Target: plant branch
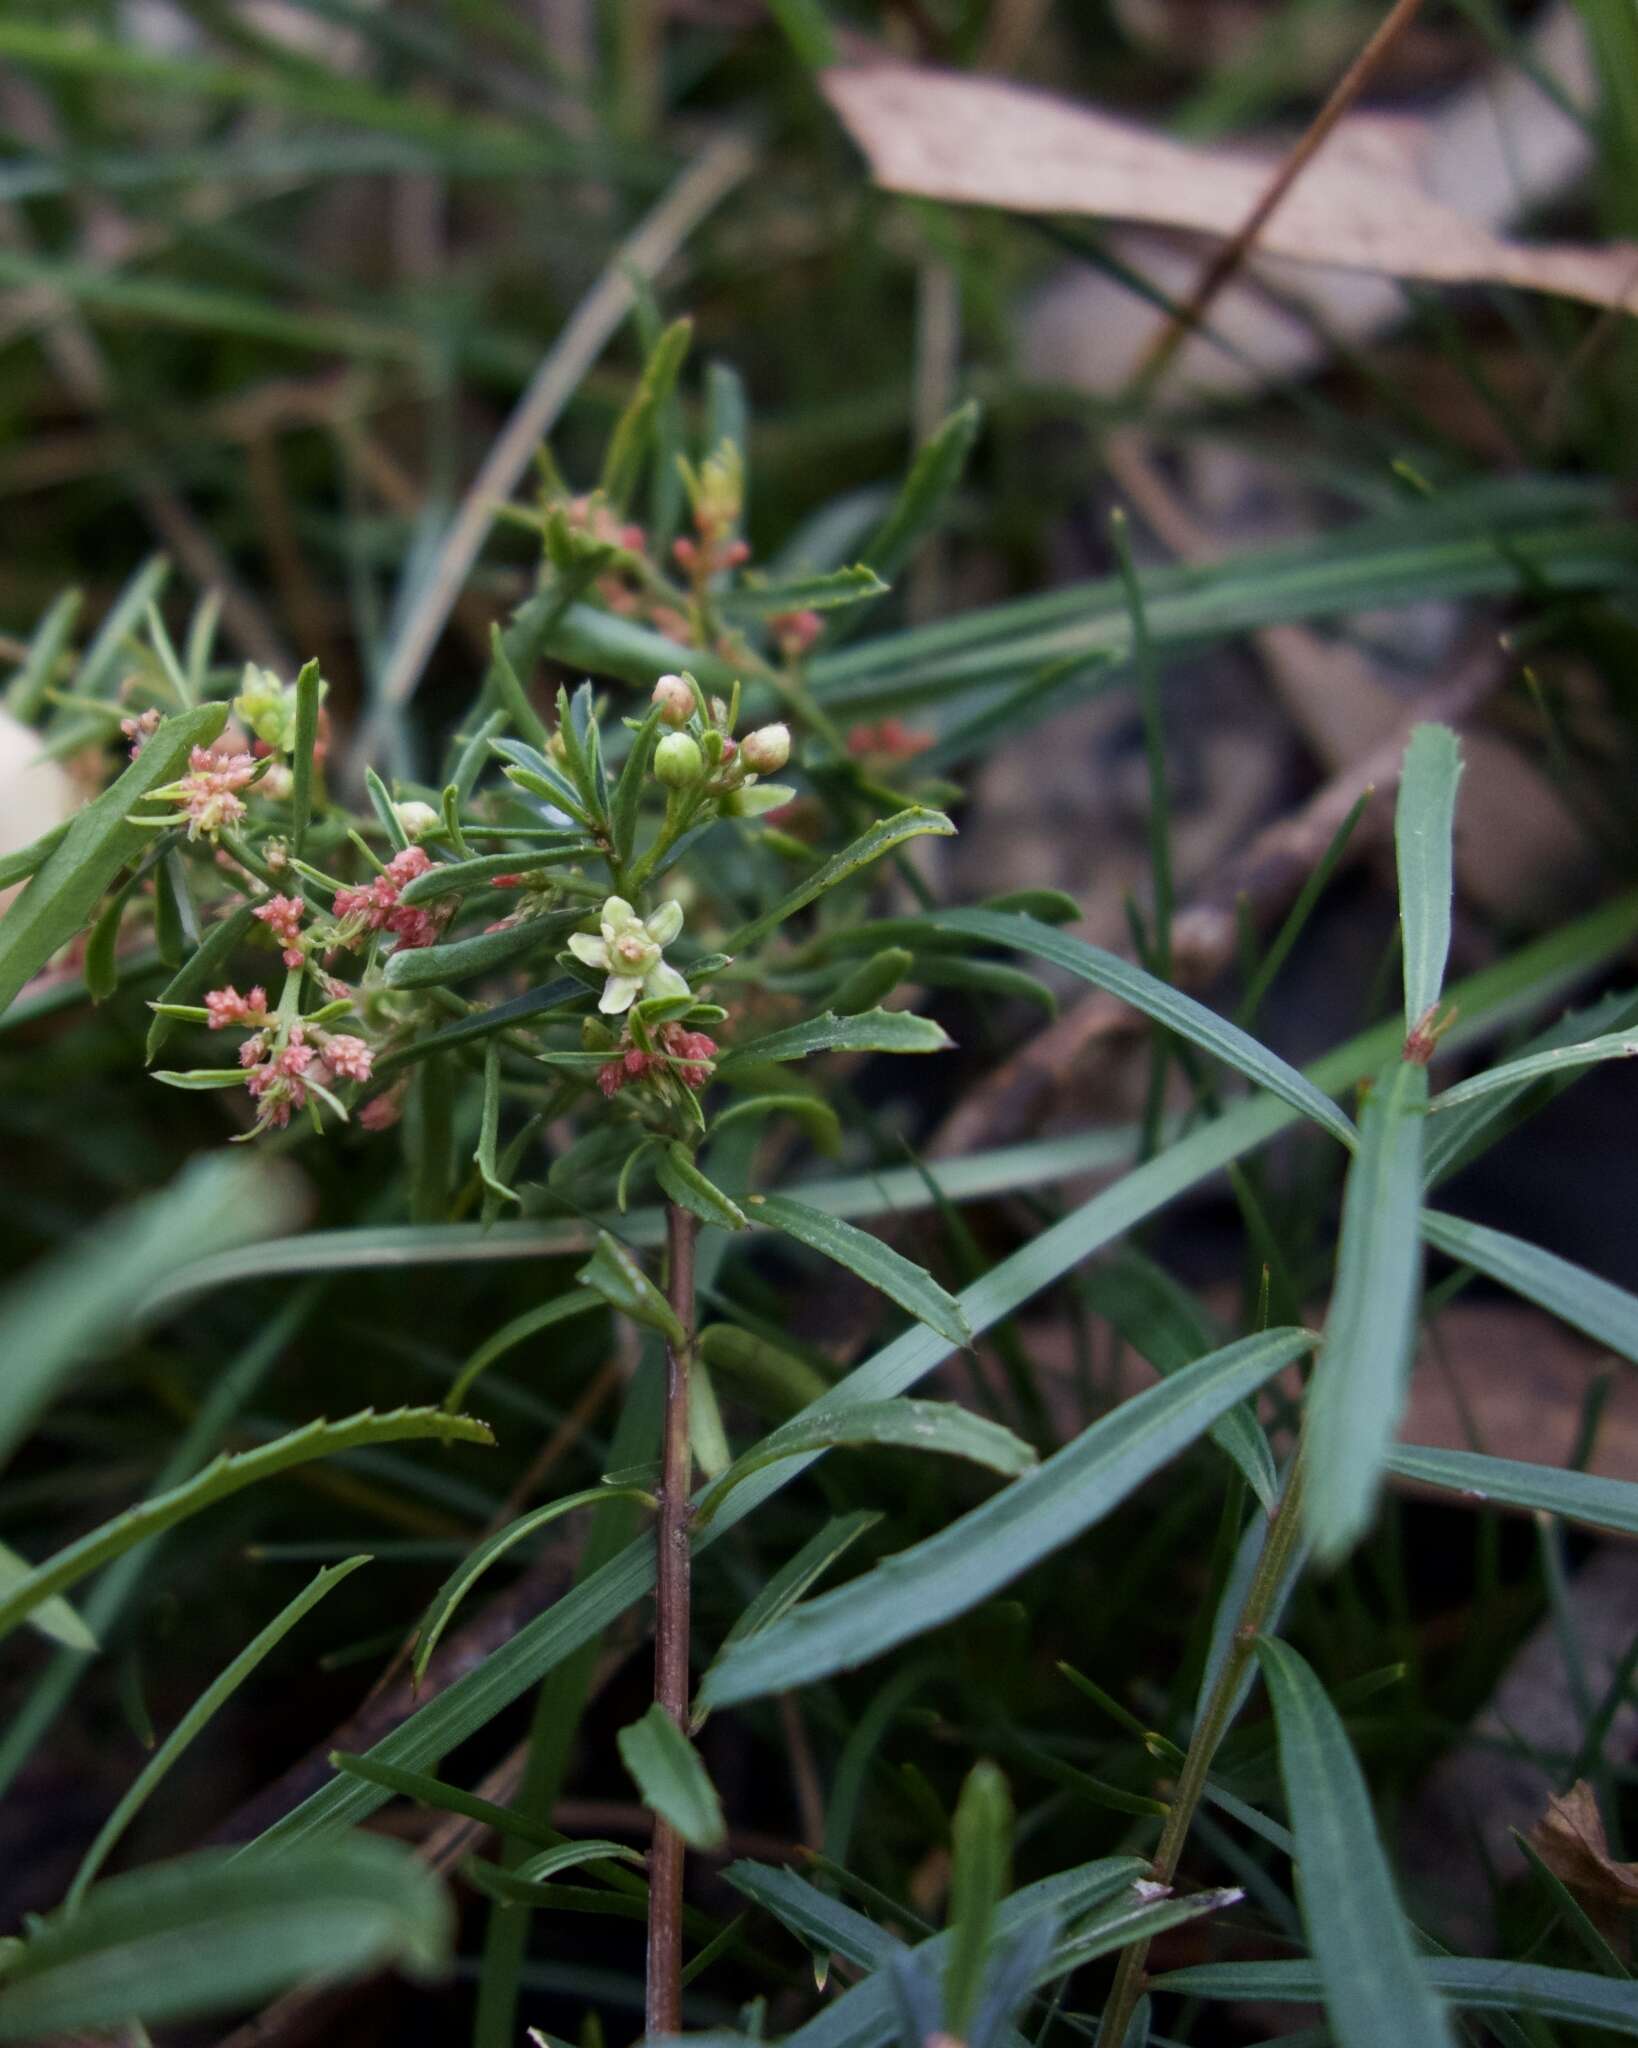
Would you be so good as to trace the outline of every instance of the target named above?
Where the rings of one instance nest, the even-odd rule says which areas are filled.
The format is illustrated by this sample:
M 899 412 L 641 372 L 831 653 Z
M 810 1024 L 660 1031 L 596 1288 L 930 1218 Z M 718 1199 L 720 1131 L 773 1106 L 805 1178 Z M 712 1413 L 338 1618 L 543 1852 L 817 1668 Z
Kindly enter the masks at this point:
M 691 1563 L 689 1529 L 692 1459 L 688 1415 L 689 1373 L 694 1330 L 694 1261 L 697 1220 L 673 1203 L 667 1207 L 667 1298 L 685 1333 L 682 1344 L 668 1346 L 662 1472 L 657 1533 L 657 1619 L 655 1657 L 655 1700 L 686 1734 L 689 1712 Z M 649 1864 L 650 1883 L 645 2030 L 650 2038 L 680 2032 L 684 1845 L 681 1837 L 661 1816 L 655 1815 Z
M 1236 1712 L 1240 1686 L 1255 1653 L 1255 1640 L 1269 1624 L 1300 1533 L 1303 1463 L 1300 1446 L 1286 1486 L 1270 1518 L 1267 1535 L 1227 1651 L 1195 1727 L 1168 1810 L 1151 1869 L 1152 1880 L 1170 1887 L 1174 1883 L 1187 1837 L 1202 1798 L 1214 1758 Z M 1149 1943 L 1143 1940 L 1123 1950 L 1099 2032 L 1100 2048 L 1120 2048 L 1143 1990 Z

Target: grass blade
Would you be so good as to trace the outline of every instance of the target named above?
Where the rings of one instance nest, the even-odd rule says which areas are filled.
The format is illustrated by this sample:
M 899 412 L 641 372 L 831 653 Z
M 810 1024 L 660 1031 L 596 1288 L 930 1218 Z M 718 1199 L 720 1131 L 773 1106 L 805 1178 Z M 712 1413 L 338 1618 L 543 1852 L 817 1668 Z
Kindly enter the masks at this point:
M 1455 2038 L 1438 1995 L 1426 1982 L 1388 1870 L 1362 1774 L 1337 1713 L 1307 1663 L 1288 1644 L 1264 1637 L 1256 1646 L 1276 1720 L 1282 1781 L 1297 1849 L 1299 1900 L 1337 2048 L 1381 2048 L 1389 2040 L 1408 2048 L 1455 2048 Z
M 133 1546 L 250 1485 L 300 1465 L 363 1446 L 428 1439 L 489 1445 L 495 1441 L 486 1425 L 471 1418 L 426 1408 L 402 1408 L 384 1413 L 367 1410 L 338 1422 L 319 1420 L 252 1451 L 220 1456 L 190 1479 L 168 1491 L 154 1495 L 58 1551 L 0 1597 L 0 1637 L 11 1631 L 42 1601 L 62 1591 Z
M 1638 2004 L 1628 1983 L 1584 1972 L 1498 1959 L 1423 1956 L 1415 1960 L 1422 1983 L 1464 2010 L 1522 2014 L 1603 2028 L 1630 2037 L 1638 2037 Z M 1279 2003 L 1311 2003 L 1323 1995 L 1321 1975 L 1315 1963 L 1300 1961 L 1214 1964 L 1171 1971 L 1155 1979 L 1152 1988 L 1188 1997 Z M 1383 2039 L 1399 2041 L 1400 2029 L 1392 2026 Z
M 1151 975 L 1108 952 L 1026 916 L 976 909 L 931 913 L 927 921 L 933 929 L 959 933 L 1035 955 L 1118 997 L 1296 1108 L 1352 1150 L 1358 1138 L 1352 1124 L 1319 1088 L 1235 1025 Z
M 1457 737 L 1448 727 L 1425 724 L 1414 728 L 1404 757 L 1396 814 L 1396 851 L 1402 935 L 1406 1030 L 1411 1035 L 1439 1002 L 1449 946 L 1453 886 L 1452 837 L 1456 791 L 1462 768 Z
M 876 1237 L 840 1219 L 781 1195 L 756 1198 L 754 1205 L 760 1219 L 842 1265 L 955 1345 L 965 1345 L 971 1336 L 958 1301 L 921 1268 Z
M 1367 1527 L 1380 1485 L 1382 1467 L 1403 1405 L 1413 1349 L 1421 1264 L 1419 1225 L 1421 1154 L 1427 1097 L 1426 1068 L 1400 1059 L 1383 1069 L 1369 1092 L 1361 1122 L 1360 1148 L 1346 1180 L 1332 1301 L 1307 1407 L 1306 1429 L 1311 1480 L 1303 1499 L 1304 1525 L 1319 1557 L 1335 1562 Z
M 1532 1302 L 1632 1362 L 1638 1364 L 1638 1297 L 1543 1249 L 1511 1235 L 1437 1211 L 1424 1210 L 1420 1223 L 1426 1243 Z
M 176 1725 L 113 1810 L 85 1854 L 66 1895 L 63 1909 L 70 1915 L 79 1910 L 92 1883 L 136 1815 L 191 1742 L 279 1642 L 335 1587 L 372 1560 L 366 1555 L 358 1555 L 319 1572 L 222 1671 Z
M 439 1642 L 459 1606 L 480 1577 L 509 1550 L 555 1520 L 578 1509 L 616 1499 L 633 1499 L 653 1508 L 654 1496 L 638 1486 L 599 1486 L 564 1496 L 512 1521 L 473 1548 L 444 1582 L 428 1607 L 417 1632 L 412 1668 L 417 1687 Z
M 1389 1455 L 1389 1466 L 1399 1477 L 1460 1493 L 1467 1498 L 1556 1515 L 1586 1525 L 1638 1535 L 1638 1484 L 1575 1470 L 1430 1447 L 1400 1445 Z
M 0 1988 L 0 2041 L 176 2020 L 256 2005 L 309 1978 L 348 1979 L 392 1964 L 419 1980 L 442 1975 L 450 1960 L 455 1921 L 444 1886 L 407 1847 L 375 1836 L 357 1835 L 275 1863 L 234 1861 L 226 1852 L 210 1851 L 135 1871 L 100 1886 L 77 1913 L 52 1915 L 11 1954 Z
M 1000 1494 L 911 1549 L 886 1560 L 864 1578 L 812 1602 L 724 1654 L 702 1685 L 701 1701 L 714 1708 L 771 1691 L 787 1690 L 861 1663 L 968 1610 L 1091 1526 L 1196 1438 L 1233 1402 L 1250 1394 L 1315 1343 L 1307 1331 L 1286 1329 L 1261 1334 L 1216 1351 L 1125 1403 Z
M 1438 1094 L 1429 1106 L 1434 1112 L 1463 1106 L 1499 1090 L 1519 1088 L 1543 1079 L 1556 1079 L 1593 1065 L 1638 1054 L 1638 1034 L 1628 1029 L 1510 1060 Z
M 711 1488 L 695 1513 L 698 1527 L 708 1525 L 734 1488 L 755 1472 L 783 1458 L 835 1447 L 901 1448 L 964 1458 L 1011 1479 L 1037 1464 L 1035 1450 L 1003 1426 L 951 1403 L 899 1399 L 858 1404 L 834 1416 L 796 1417 L 744 1454 Z
M 0 1302 L 0 1356 L 8 1362 L 0 1386 L 0 1464 L 7 1459 L 50 1402 L 59 1382 L 88 1356 L 129 1335 L 143 1317 L 139 1304 L 146 1290 L 195 1259 L 276 1234 L 296 1222 L 300 1197 L 296 1185 L 262 1160 L 217 1157 L 191 1166 L 167 1189 L 123 1211 L 23 1278 Z

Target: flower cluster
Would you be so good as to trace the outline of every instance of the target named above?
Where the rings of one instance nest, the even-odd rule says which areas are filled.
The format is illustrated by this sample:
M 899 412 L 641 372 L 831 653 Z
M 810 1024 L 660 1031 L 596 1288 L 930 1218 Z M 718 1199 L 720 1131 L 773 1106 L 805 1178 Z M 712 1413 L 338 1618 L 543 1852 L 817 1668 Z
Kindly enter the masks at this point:
M 706 705 L 690 677 L 668 673 L 657 680 L 651 699 L 668 730 L 656 746 L 653 764 L 655 777 L 670 789 L 720 799 L 725 814 L 746 817 L 759 815 L 789 802 L 796 791 L 778 784 L 755 789 L 762 776 L 780 771 L 790 760 L 791 736 L 787 726 L 777 722 L 756 729 L 737 742 L 731 733 L 732 708 L 714 696 Z
M 332 908 L 339 925 L 331 943 L 339 947 L 352 947 L 369 931 L 390 931 L 405 950 L 430 946 L 437 941 L 453 910 L 453 901 L 435 903 L 426 908 L 403 905 L 400 892 L 417 877 L 430 871 L 433 859 L 417 844 L 397 853 L 383 871 L 366 884 L 337 890 Z
M 268 1009 L 266 991 L 258 985 L 244 995 L 230 985 L 207 992 L 204 1001 L 210 1029 L 241 1028 L 250 1032 L 237 1051 L 245 1086 L 257 1105 L 257 1120 L 250 1135 L 287 1126 L 293 1112 L 302 1110 L 315 1092 L 345 1119 L 345 1111 L 328 1091 L 335 1080 L 368 1081 L 373 1070 L 374 1052 L 366 1040 L 354 1034 L 329 1032 L 315 1018 L 283 1018 Z
M 281 942 L 283 963 L 288 968 L 301 967 L 305 956 L 300 943 L 300 928 L 306 907 L 299 898 L 285 895 L 276 895 L 254 908 L 252 915 L 267 926 Z
M 216 839 L 223 829 L 237 824 L 245 817 L 246 806 L 240 793 L 257 777 L 257 762 L 250 753 L 221 754 L 201 745 L 191 751 L 189 771 L 176 782 L 150 792 L 151 799 L 176 803 L 187 821 L 188 839 Z M 148 733 L 140 720 L 131 722 L 133 743 L 139 746 Z
M 609 1100 L 624 1087 L 658 1072 L 674 1074 L 684 1085 L 697 1092 L 705 1087 L 710 1077 L 717 1044 L 707 1033 L 686 1030 L 681 1024 L 674 1022 L 661 1026 L 656 1036 L 659 1049 L 651 1052 L 629 1044 L 598 1070 L 598 1087 Z

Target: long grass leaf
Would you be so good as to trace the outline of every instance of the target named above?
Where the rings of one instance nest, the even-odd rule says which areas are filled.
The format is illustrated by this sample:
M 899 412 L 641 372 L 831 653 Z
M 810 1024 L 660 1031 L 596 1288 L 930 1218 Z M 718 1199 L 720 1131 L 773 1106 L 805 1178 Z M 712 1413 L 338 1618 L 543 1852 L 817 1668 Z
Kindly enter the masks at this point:
M 1424 1978 L 1379 1840 L 1364 1779 L 1339 1717 L 1311 1669 L 1295 1650 L 1277 1639 L 1263 1638 L 1255 1645 L 1274 1710 L 1282 1778 L 1297 1853 L 1300 1905 L 1337 2048 L 1381 2048 L 1389 2040 L 1408 2048 L 1454 2048 L 1455 2038 L 1438 1995 Z
M 1638 1364 L 1638 1297 L 1561 1257 L 1515 1236 L 1434 1210 L 1424 1210 L 1421 1219 L 1422 1234 L 1429 1245 L 1522 1296 L 1632 1362 Z
M 954 1344 L 965 1345 L 970 1335 L 958 1302 L 922 1268 L 867 1231 L 788 1197 L 770 1195 L 754 1199 L 753 1205 L 759 1219 L 845 1267 Z
M 1426 1986 L 1463 2010 L 1527 2015 L 1606 2029 L 1630 2037 L 1638 2036 L 1638 2002 L 1629 1983 L 1584 1972 L 1500 1959 L 1422 1956 L 1415 1967 Z M 1153 1979 L 1153 1989 L 1188 1997 L 1263 2003 L 1312 2003 L 1324 1994 L 1319 1967 L 1306 1960 L 1211 1964 L 1173 1970 Z M 1395 2026 L 1378 2040 L 1398 2041 L 1401 2031 Z
M 1399 1477 L 1461 1494 L 1464 1498 L 1556 1515 L 1578 1523 L 1638 1536 L 1638 1484 L 1579 1471 L 1432 1447 L 1400 1445 L 1389 1455 L 1388 1466 Z
M 296 1185 L 265 1161 L 218 1157 L 191 1165 L 166 1189 L 121 1212 L 73 1242 L 66 1250 L 24 1276 L 0 1301 L 0 1356 L 8 1362 L 0 1386 L 0 1463 L 7 1459 L 47 1406 L 61 1381 L 88 1357 L 129 1334 L 142 1320 L 143 1292 L 196 1260 L 274 1235 L 295 1222 L 300 1198 Z
M 374 1836 L 360 1835 L 273 1863 L 234 1861 L 227 1852 L 209 1851 L 131 1872 L 100 1886 L 78 1912 L 53 1914 L 10 1954 L 0 1989 L 0 2041 L 179 2020 L 254 2006 L 307 1979 L 347 1980 L 392 1965 L 423 1981 L 444 1974 L 450 1961 L 455 1919 L 444 1886 L 408 1847 Z
M 1409 1035 L 1439 1001 L 1449 947 L 1453 875 L 1452 838 L 1456 790 L 1462 767 L 1456 735 L 1447 727 L 1425 723 L 1414 728 L 1404 756 L 1396 813 L 1396 851 L 1403 958 L 1406 1028 Z
M 38 1603 L 60 1592 L 140 1542 L 247 1487 L 279 1473 L 347 1450 L 392 1442 L 434 1439 L 488 1445 L 494 1440 L 486 1425 L 468 1417 L 447 1415 L 433 1408 L 403 1408 L 382 1413 L 366 1410 L 339 1422 L 317 1421 L 255 1450 L 220 1456 L 193 1477 L 165 1493 L 154 1495 L 76 1540 L 33 1569 L 28 1578 L 0 1594 L 0 1637 L 12 1630 Z
M 777 1624 L 732 1648 L 711 1670 L 701 1690 L 702 1703 L 711 1707 L 796 1687 L 861 1663 L 965 1612 L 1097 1522 L 1199 1435 L 1231 1404 L 1253 1392 L 1315 1342 L 1309 1332 L 1287 1329 L 1266 1332 L 1216 1351 L 1126 1402 L 1031 1472 L 927 1540 L 883 1562 L 864 1578 L 793 1611 Z
M 1422 1143 L 1427 1097 L 1426 1068 L 1400 1059 L 1385 1067 L 1370 1090 L 1361 1122 L 1360 1148 L 1346 1180 L 1332 1300 L 1308 1404 L 1306 1427 L 1311 1478 L 1303 1499 L 1305 1528 L 1320 1557 L 1335 1561 L 1366 1528 L 1379 1490 L 1382 1466 L 1403 1406 L 1413 1350 L 1421 1264 L 1419 1225 Z
M 926 921 L 934 930 L 954 932 L 1032 954 L 1123 1000 L 1296 1108 L 1352 1150 L 1357 1138 L 1353 1125 L 1318 1087 L 1234 1024 L 1121 958 L 1029 917 L 989 910 L 976 909 L 931 913 Z
M 319 1572 L 218 1675 L 182 1717 L 117 1804 L 82 1859 L 65 1898 L 65 1910 L 72 1914 L 82 1906 L 87 1892 L 134 1818 L 196 1737 L 267 1656 L 302 1619 L 338 1585 L 371 1560 L 368 1555 L 357 1555 Z

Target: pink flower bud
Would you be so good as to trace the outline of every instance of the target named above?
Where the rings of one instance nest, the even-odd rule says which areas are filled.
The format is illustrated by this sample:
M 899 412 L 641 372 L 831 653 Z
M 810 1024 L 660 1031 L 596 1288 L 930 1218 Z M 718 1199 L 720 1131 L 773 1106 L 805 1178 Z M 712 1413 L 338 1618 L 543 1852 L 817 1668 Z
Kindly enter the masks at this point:
M 662 722 L 675 729 L 685 725 L 694 713 L 696 705 L 693 691 L 682 676 L 675 674 L 666 674 L 659 677 L 652 694 L 652 701 L 659 709 Z
M 776 723 L 755 730 L 746 736 L 741 746 L 741 757 L 745 766 L 758 774 L 774 773 L 785 767 L 790 758 L 791 740 L 788 728 L 782 723 Z

